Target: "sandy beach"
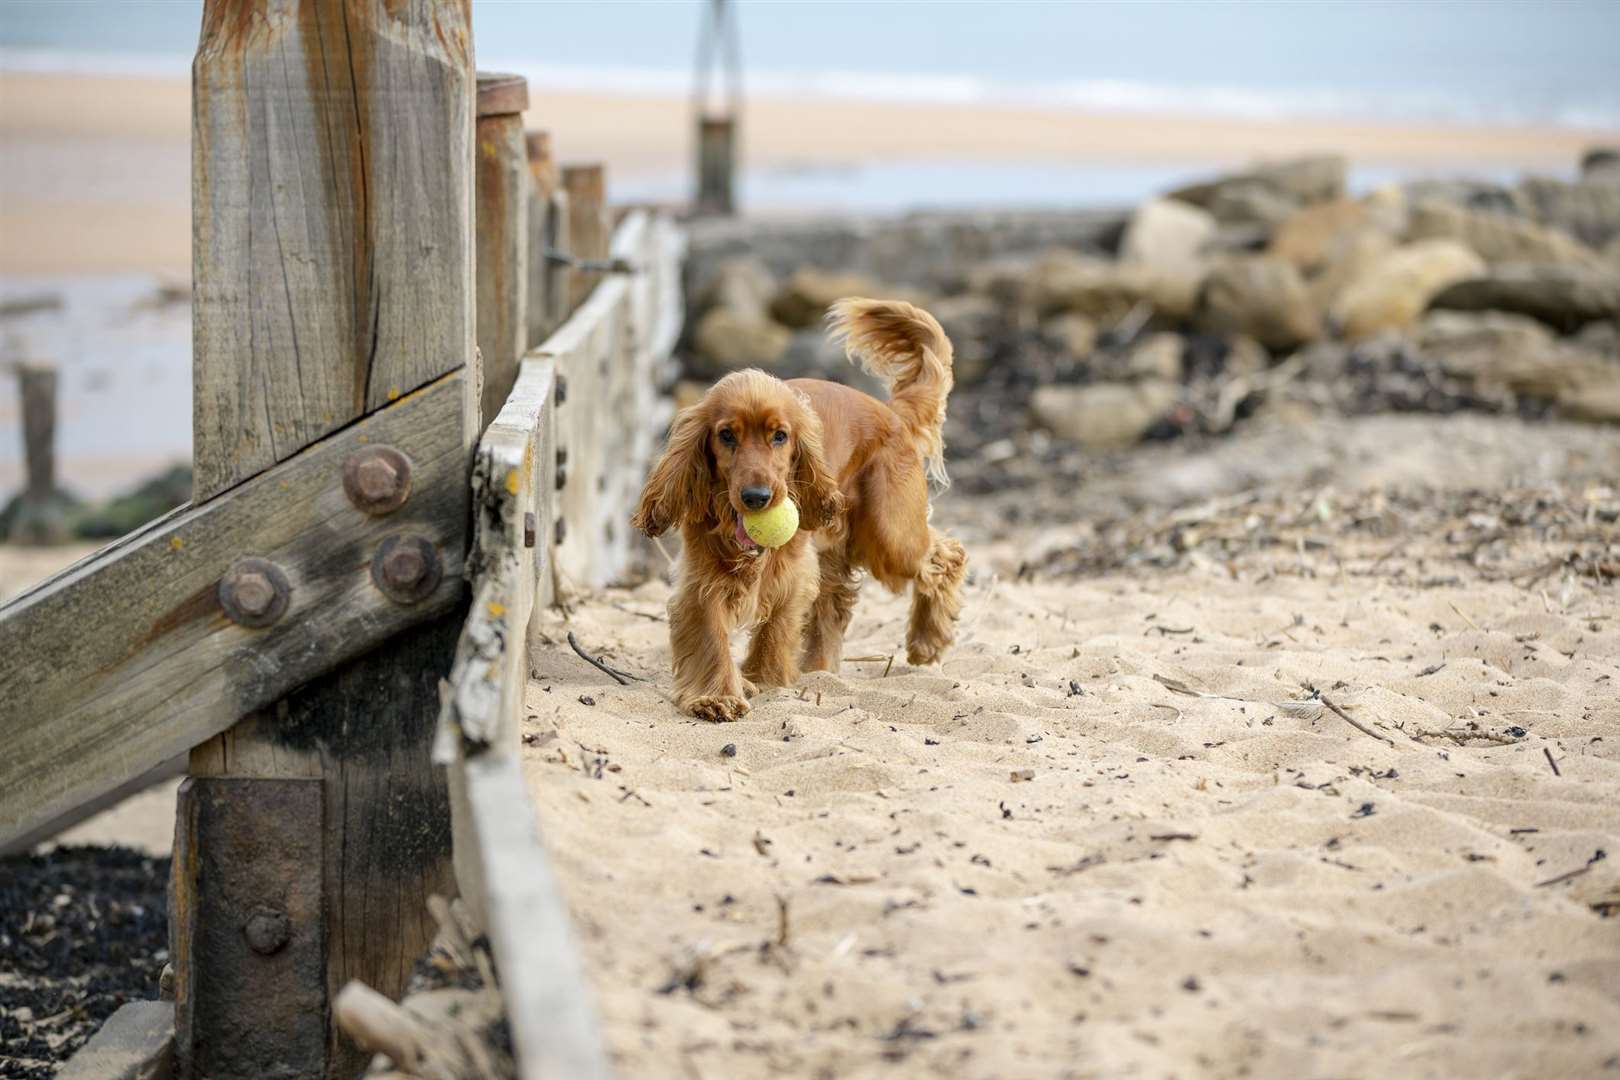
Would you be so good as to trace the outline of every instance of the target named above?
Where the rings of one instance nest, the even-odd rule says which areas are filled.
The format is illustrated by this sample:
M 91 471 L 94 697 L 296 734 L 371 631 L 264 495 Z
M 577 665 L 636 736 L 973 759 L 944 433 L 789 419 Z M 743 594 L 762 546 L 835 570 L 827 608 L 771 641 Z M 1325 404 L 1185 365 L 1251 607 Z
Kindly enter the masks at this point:
M 1342 153 L 1361 164 L 1428 171 L 1496 169 L 1567 172 L 1585 147 L 1617 137 L 1612 132 L 1314 120 L 1277 121 L 979 106 L 756 98 L 747 107 L 743 147 L 745 169 L 784 169 L 917 162 L 1041 165 L 1072 163 L 1223 167 L 1262 158 L 1326 151 Z M 0 274 L 143 271 L 185 279 L 190 263 L 189 171 L 190 93 L 188 80 L 0 72 L 0 139 L 8 147 L 0 171 Z M 687 167 L 689 115 L 686 99 L 536 90 L 526 120 L 528 127 L 550 130 L 562 161 L 605 161 L 612 177 L 676 176 Z
M 527 766 L 544 831 L 578 922 L 614 1058 L 625 1076 L 1579 1076 L 1615 1067 L 1620 996 L 1613 956 L 1620 867 L 1602 857 L 1620 844 L 1620 715 L 1611 686 L 1620 669 L 1620 628 L 1612 602 L 1587 597 L 1567 611 L 1510 585 L 1441 590 L 1281 577 L 1258 586 L 1214 571 L 1015 585 L 982 571 L 968 598 L 960 645 L 939 670 L 913 670 L 891 657 L 903 635 L 905 605 L 870 587 L 852 631 L 849 655 L 874 657 L 761 696 L 744 722 L 719 727 L 679 716 L 668 703 L 663 584 L 609 594 L 579 607 L 565 629 L 649 683 L 617 687 L 561 647 L 543 656 L 529 694 Z M 1474 723 L 1528 731 L 1507 745 L 1434 735 Z M 1311 697 L 1309 686 L 1349 714 L 1359 729 Z

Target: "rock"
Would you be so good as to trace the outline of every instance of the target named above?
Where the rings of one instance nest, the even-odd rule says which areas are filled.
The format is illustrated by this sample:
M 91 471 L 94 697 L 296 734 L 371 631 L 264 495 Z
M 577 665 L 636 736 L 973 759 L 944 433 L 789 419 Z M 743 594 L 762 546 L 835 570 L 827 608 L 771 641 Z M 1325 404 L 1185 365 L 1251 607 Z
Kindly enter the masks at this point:
M 1227 374 L 1233 376 L 1243 376 L 1257 374 L 1270 366 L 1270 356 L 1265 348 L 1252 338 L 1241 335 L 1233 337 L 1228 343 L 1224 361 L 1224 369 Z
M 1183 202 L 1170 199 L 1154 199 L 1140 205 L 1133 214 L 1123 234 L 1119 256 L 1121 262 L 1160 267 L 1175 267 L 1197 259 L 1205 246 L 1216 233 L 1217 221 L 1209 212 Z
M 1620 183 L 1583 182 L 1573 183 L 1547 178 L 1529 178 L 1520 185 L 1521 193 L 1540 222 L 1573 236 L 1591 249 L 1600 250 L 1620 236 Z
M 1433 200 L 1414 205 L 1408 235 L 1411 240 L 1447 239 L 1464 244 L 1490 264 L 1527 263 L 1594 268 L 1602 265 L 1601 258 L 1568 234 L 1539 225 L 1525 218 L 1491 211 L 1474 211 Z
M 1337 238 L 1326 254 L 1324 264 L 1307 284 L 1318 310 L 1330 310 L 1333 304 L 1348 285 L 1368 272 L 1398 246 L 1394 236 L 1377 226 L 1362 225 Z
M 1171 193 L 1171 197 L 1209 210 L 1224 191 L 1243 186 L 1258 186 L 1299 206 L 1328 201 L 1344 196 L 1347 168 L 1347 159 L 1338 155 L 1321 155 L 1261 164 L 1247 171 L 1184 187 Z
M 990 297 L 968 293 L 944 298 L 933 302 L 928 309 L 940 323 L 953 345 L 955 378 L 959 384 L 970 383 L 981 377 L 987 369 L 996 339 L 1005 333 L 1007 307 Z
M 1581 162 L 1581 177 L 1584 182 L 1612 185 L 1620 185 L 1620 147 L 1592 147 L 1583 154 Z
M 1525 210 L 1515 189 L 1494 182 L 1459 179 L 1426 179 L 1409 182 L 1404 187 L 1405 198 L 1412 205 L 1429 201 L 1438 201 L 1469 209 L 1495 211 L 1507 214 L 1522 214 Z
M 881 400 L 887 400 L 886 385 L 850 361 L 843 347 L 831 341 L 820 328 L 795 332 L 788 347 L 772 373 L 784 379 L 803 378 L 823 379 L 851 386 Z
M 1014 255 L 977 263 L 966 273 L 966 287 L 969 293 L 990 298 L 1008 307 L 1015 307 L 1029 303 L 1030 283 L 1035 275 L 1039 259 L 1024 255 Z
M 1539 356 L 1550 353 L 1555 347 L 1555 336 L 1541 323 L 1525 316 L 1495 312 L 1430 311 L 1422 320 L 1417 337 L 1421 352 L 1437 359 L 1450 374 L 1475 377 L 1489 374 L 1503 357 Z
M 1255 181 L 1245 181 L 1222 186 L 1216 193 L 1209 204 L 1209 211 L 1220 224 L 1231 226 L 1246 225 L 1259 226 L 1267 230 L 1273 229 L 1299 209 L 1299 203 L 1268 184 Z
M 1368 214 L 1360 203 L 1346 198 L 1298 209 L 1277 228 L 1269 246 L 1270 253 L 1291 263 L 1304 275 L 1314 274 L 1327 262 L 1330 254 L 1350 236 L 1362 230 Z
M 801 268 L 792 275 L 788 282 L 771 301 L 770 313 L 775 320 L 792 329 L 804 329 L 819 324 L 832 304 L 840 299 L 853 296 L 872 297 L 887 295 L 873 280 L 860 274 L 827 272 L 811 268 Z
M 1114 324 L 1143 299 L 1141 283 L 1130 269 L 1111 261 L 1064 251 L 1053 251 L 1042 256 L 1031 266 L 1024 290 L 1025 302 L 1041 316 L 1067 312 L 1082 314 L 1104 325 Z
M 1620 318 L 1620 272 L 1563 267 L 1504 265 L 1461 277 L 1432 296 L 1432 306 L 1442 309 L 1466 311 L 1496 310 L 1534 317 L 1562 333 L 1572 333 L 1591 321 Z
M 682 411 L 700 402 L 710 386 L 708 383 L 682 379 L 676 382 L 672 391 L 673 405 L 677 411 Z
M 1067 313 L 1051 317 L 1041 324 L 1040 333 L 1046 343 L 1076 359 L 1083 359 L 1089 356 L 1095 348 L 1099 332 L 1096 322 L 1087 316 L 1075 313 Z
M 1127 447 L 1136 443 L 1172 410 L 1178 399 L 1177 385 L 1166 381 L 1149 379 L 1138 383 L 1101 383 L 1090 385 L 1048 385 L 1036 389 L 1031 399 L 1032 416 L 1040 425 L 1059 437 L 1096 449 Z
M 1320 321 L 1305 283 L 1292 264 L 1271 256 L 1246 256 L 1223 260 L 1213 267 L 1202 285 L 1198 319 L 1203 328 L 1219 334 L 1246 334 L 1271 349 L 1288 350 L 1318 337 L 1321 331 Z
M 717 375 L 748 367 L 770 368 L 776 365 L 787 349 L 792 336 L 788 330 L 765 317 L 741 313 L 726 307 L 716 307 L 700 318 L 693 333 L 694 362 L 692 366 L 696 374 Z
M 1182 380 L 1185 342 L 1179 334 L 1164 332 L 1147 335 L 1129 351 L 1126 363 L 1126 370 L 1131 376 L 1174 382 Z
M 692 315 L 699 317 L 715 307 L 724 307 L 741 314 L 765 318 L 772 298 L 778 293 L 778 281 L 762 260 L 754 256 L 729 257 L 717 263 L 709 280 L 693 291 Z
M 1611 373 L 1607 377 L 1580 384 L 1564 390 L 1557 398 L 1561 411 L 1573 418 L 1593 422 L 1620 423 L 1620 374 Z
M 1398 330 L 1412 325 L 1429 304 L 1430 299 L 1450 285 L 1485 272 L 1484 262 L 1468 248 L 1451 240 L 1427 240 L 1398 249 L 1383 256 L 1346 286 L 1331 307 L 1331 318 L 1342 335 L 1354 341 L 1387 330 Z

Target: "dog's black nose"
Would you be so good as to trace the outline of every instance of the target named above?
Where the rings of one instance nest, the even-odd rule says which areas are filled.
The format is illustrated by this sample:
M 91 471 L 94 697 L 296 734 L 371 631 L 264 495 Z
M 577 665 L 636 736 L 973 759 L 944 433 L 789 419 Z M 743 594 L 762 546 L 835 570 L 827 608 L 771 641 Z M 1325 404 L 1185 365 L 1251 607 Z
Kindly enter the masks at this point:
M 764 509 L 770 501 L 772 493 L 770 487 L 745 487 L 740 494 L 741 500 L 746 509 L 755 511 Z

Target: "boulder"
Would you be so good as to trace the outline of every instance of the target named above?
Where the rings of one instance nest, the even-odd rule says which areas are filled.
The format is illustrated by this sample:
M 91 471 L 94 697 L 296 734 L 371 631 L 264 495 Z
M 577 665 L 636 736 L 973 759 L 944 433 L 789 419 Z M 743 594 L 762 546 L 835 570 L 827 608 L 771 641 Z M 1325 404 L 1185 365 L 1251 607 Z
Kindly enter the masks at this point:
M 1208 210 L 1215 220 L 1226 226 L 1258 226 L 1270 231 L 1298 210 L 1299 202 L 1266 183 L 1255 181 L 1242 181 L 1221 187 L 1211 200 Z
M 1549 266 L 1503 265 L 1463 276 L 1432 294 L 1432 306 L 1441 309 L 1467 311 L 1497 310 L 1534 317 L 1562 333 L 1573 333 L 1591 321 L 1620 318 L 1620 272 Z
M 1126 359 L 1126 371 L 1130 376 L 1172 382 L 1180 382 L 1183 374 L 1183 354 L 1186 343 L 1178 333 L 1160 332 L 1146 336 L 1131 348 Z
M 1027 303 L 1041 316 L 1069 312 L 1081 314 L 1106 325 L 1117 322 L 1143 298 L 1140 281 L 1131 269 L 1108 260 L 1062 250 L 1045 253 L 1031 266 L 1025 284 L 1024 296 Z
M 740 313 L 728 307 L 715 307 L 700 318 L 693 332 L 694 373 L 718 377 L 730 371 L 750 367 L 773 368 L 787 350 L 792 333 L 765 316 Z
M 1338 200 L 1301 208 L 1280 224 L 1269 245 L 1270 253 L 1291 263 L 1303 274 L 1310 275 L 1322 268 L 1335 248 L 1343 244 L 1346 238 L 1365 228 L 1367 213 L 1360 202 L 1347 199 Z
M 1066 313 L 1050 317 L 1041 324 L 1040 331 L 1043 340 L 1049 345 L 1076 359 L 1083 359 L 1089 356 L 1095 348 L 1099 332 L 1096 322 L 1087 316 L 1075 313 Z
M 1252 338 L 1241 335 L 1233 337 L 1228 343 L 1224 359 L 1224 372 L 1231 376 L 1243 376 L 1257 374 L 1267 369 L 1270 364 L 1270 355 L 1265 348 Z
M 764 261 L 754 256 L 744 255 L 723 259 L 715 266 L 710 278 L 693 291 L 692 313 L 697 317 L 716 307 L 725 307 L 741 314 L 765 317 L 772 299 L 778 291 L 778 283 Z
M 997 338 L 1004 333 L 1007 308 L 990 297 L 968 293 L 935 300 L 928 309 L 940 323 L 953 345 L 955 378 L 958 383 L 969 383 L 981 377 L 987 369 Z
M 1484 262 L 1467 247 L 1450 240 L 1427 240 L 1389 252 L 1347 284 L 1332 305 L 1331 317 L 1339 332 L 1353 341 L 1384 331 L 1404 329 L 1415 322 L 1435 295 L 1451 285 L 1485 272 Z
M 1581 177 L 1584 182 L 1620 186 L 1620 146 L 1592 147 L 1583 154 L 1581 162 Z
M 1380 227 L 1362 225 L 1336 238 L 1324 256 L 1324 263 L 1307 284 L 1318 309 L 1327 312 L 1348 285 L 1368 272 L 1380 261 L 1396 249 L 1397 243 L 1394 236 Z
M 1216 233 L 1217 221 L 1209 212 L 1183 202 L 1170 199 L 1154 199 L 1140 205 L 1130 218 L 1122 237 L 1119 257 L 1121 262 L 1157 266 L 1176 267 L 1197 259 L 1205 246 Z
M 1341 198 L 1345 191 L 1347 160 L 1340 155 L 1320 155 L 1260 164 L 1246 171 L 1187 186 L 1172 192 L 1171 197 L 1209 210 L 1224 193 L 1239 187 L 1260 187 L 1299 206 Z
M 1530 205 L 1538 221 L 1573 236 L 1591 249 L 1600 250 L 1620 236 L 1620 183 L 1583 182 L 1572 183 L 1550 178 L 1529 178 L 1521 184 L 1520 189 L 1525 201 Z
M 1495 182 L 1460 179 L 1424 179 L 1408 182 L 1403 189 L 1405 198 L 1412 205 L 1428 201 L 1438 201 L 1469 209 L 1495 211 L 1507 214 L 1523 214 L 1525 209 L 1517 190 Z
M 795 272 L 770 303 L 770 314 L 778 322 L 792 329 L 803 329 L 818 325 L 833 302 L 848 297 L 874 297 L 886 294 L 875 281 L 861 274 L 828 272 L 806 267 Z
M 883 381 L 869 374 L 850 359 L 842 346 L 830 340 L 822 330 L 818 328 L 794 332 L 782 357 L 771 372 L 784 379 L 803 378 L 823 379 L 851 386 L 882 400 L 887 399 L 887 390 Z
M 1410 240 L 1447 239 L 1464 244 L 1490 264 L 1528 263 L 1591 268 L 1602 266 L 1601 258 L 1570 235 L 1538 224 L 1523 217 L 1490 211 L 1475 211 L 1433 200 L 1414 205 L 1408 232 Z
M 1150 379 L 1135 383 L 1101 383 L 1089 385 L 1049 385 L 1038 388 L 1031 397 L 1031 411 L 1036 422 L 1056 436 L 1096 449 L 1127 447 L 1136 443 L 1174 408 L 1178 399 L 1178 387 L 1169 381 Z
M 1505 358 L 1545 356 L 1555 349 L 1555 337 L 1545 325 L 1526 316 L 1495 312 L 1431 311 L 1423 318 L 1418 330 L 1417 339 L 1421 352 L 1436 359 L 1448 373 L 1461 376 L 1489 378 Z
M 1211 269 L 1201 289 L 1198 319 L 1203 328 L 1218 334 L 1244 334 L 1275 350 L 1288 350 L 1318 337 L 1321 331 L 1320 321 L 1305 282 L 1290 262 L 1267 255 L 1230 258 L 1219 262 Z

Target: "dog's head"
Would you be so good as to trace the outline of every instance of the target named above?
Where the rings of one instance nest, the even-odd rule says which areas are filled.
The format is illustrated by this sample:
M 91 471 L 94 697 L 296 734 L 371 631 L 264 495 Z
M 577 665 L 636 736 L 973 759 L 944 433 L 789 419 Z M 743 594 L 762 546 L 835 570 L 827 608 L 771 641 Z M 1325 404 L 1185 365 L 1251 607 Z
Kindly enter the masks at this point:
M 824 462 L 820 419 L 804 398 L 778 379 L 756 369 L 733 373 L 714 385 L 699 403 L 681 412 L 672 426 L 665 451 L 650 475 L 631 523 L 652 537 L 680 525 L 733 526 L 743 513 L 767 509 L 790 495 L 799 508 L 801 529 L 814 530 L 830 523 L 841 510 L 842 498 Z

